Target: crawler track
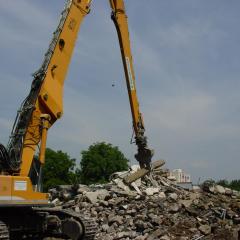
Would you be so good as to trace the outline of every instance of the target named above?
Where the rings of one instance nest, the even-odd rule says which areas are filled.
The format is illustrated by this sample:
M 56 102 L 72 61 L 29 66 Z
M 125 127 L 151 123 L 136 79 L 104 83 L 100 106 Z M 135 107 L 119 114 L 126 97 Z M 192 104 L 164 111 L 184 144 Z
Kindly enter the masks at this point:
M 97 229 L 97 227 L 95 221 L 91 219 L 85 219 L 83 220 L 82 218 L 82 221 L 85 227 L 85 236 L 84 240 L 94 240 Z
M 37 211 L 46 212 L 52 215 L 56 215 L 57 216 L 62 220 L 73 219 L 80 224 L 83 231 L 81 235 L 84 237 L 76 238 L 80 240 L 80 239 L 89 240 L 94 240 L 95 235 L 97 231 L 97 226 L 94 220 L 92 219 L 87 218 L 73 211 L 69 210 L 62 210 L 51 208 L 42 208 L 38 209 L 34 209 Z M 76 239 L 74 236 L 72 239 Z
M 9 236 L 9 232 L 7 227 L 6 224 L 4 224 L 1 220 L 0 222 L 0 240 L 9 240 L 10 239 Z
M 36 207 L 21 207 L 16 207 L 0 208 L 0 240 L 15 240 L 26 239 L 24 240 L 42 239 L 48 237 L 52 238 L 78 240 L 94 240 L 95 235 L 97 231 L 97 225 L 94 220 L 73 211 L 72 210 L 60 209 L 50 207 L 46 208 Z

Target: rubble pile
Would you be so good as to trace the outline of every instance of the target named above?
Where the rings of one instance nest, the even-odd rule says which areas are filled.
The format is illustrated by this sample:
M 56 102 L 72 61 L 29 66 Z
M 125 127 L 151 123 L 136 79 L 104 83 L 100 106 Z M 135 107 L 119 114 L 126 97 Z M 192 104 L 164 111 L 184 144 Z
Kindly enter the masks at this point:
M 150 177 L 146 175 L 142 180 L 138 180 L 127 186 L 119 175 L 110 183 L 102 185 L 97 185 L 59 186 L 58 188 L 50 190 L 52 201 L 56 206 L 65 209 L 71 209 L 84 215 L 95 219 L 98 225 L 99 229 L 96 236 L 96 240 L 114 240 L 121 239 L 152 240 L 156 239 L 167 240 L 175 239 L 184 240 L 206 240 L 210 239 L 223 240 L 235 240 L 240 239 L 240 196 L 239 192 L 217 185 L 207 182 L 201 187 L 193 188 L 193 190 L 186 190 L 179 187 L 166 178 L 158 174 L 154 174 Z

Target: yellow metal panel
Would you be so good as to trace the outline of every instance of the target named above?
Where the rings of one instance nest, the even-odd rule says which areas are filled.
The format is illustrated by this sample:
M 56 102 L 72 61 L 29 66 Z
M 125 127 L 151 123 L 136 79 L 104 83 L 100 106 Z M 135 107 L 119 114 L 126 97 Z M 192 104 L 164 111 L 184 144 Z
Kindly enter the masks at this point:
M 65 21 L 59 37 L 58 37 L 56 46 L 51 57 L 46 73 L 46 75 L 40 89 L 39 96 L 35 104 L 35 109 L 32 114 L 30 123 L 27 128 L 26 134 L 24 138 L 24 144 L 21 158 L 22 162 L 20 169 L 20 176 L 28 176 L 36 148 L 41 139 L 41 127 L 40 116 L 43 114 L 49 114 L 51 117 L 49 128 L 59 118 L 63 115 L 63 88 L 68 69 L 80 26 L 84 18 L 89 12 L 89 8 L 90 0 L 83 0 L 79 1 L 75 0 L 69 4 L 69 12 Z
M 12 176 L 0 176 L 0 205 L 23 204 L 48 204 L 48 194 L 41 193 L 37 192 L 34 192 L 32 186 L 30 179 L 28 177 Z
M 0 176 L 0 200 L 11 198 L 12 184 L 12 177 L 10 176 Z

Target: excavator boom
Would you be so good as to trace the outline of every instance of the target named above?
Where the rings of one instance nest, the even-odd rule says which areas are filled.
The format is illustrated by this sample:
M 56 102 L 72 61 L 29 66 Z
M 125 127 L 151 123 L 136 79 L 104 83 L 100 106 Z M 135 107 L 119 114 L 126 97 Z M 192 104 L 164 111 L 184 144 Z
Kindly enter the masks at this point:
M 63 115 L 63 105 L 62 101 L 63 97 L 63 91 L 64 83 L 77 37 L 80 26 L 85 16 L 89 13 L 91 0 L 68 0 L 65 8 L 63 12 L 58 26 L 54 34 L 48 50 L 45 56 L 42 66 L 38 71 L 33 74 L 34 78 L 32 84 L 31 90 L 28 96 L 24 101 L 18 113 L 12 132 L 8 146 L 9 158 L 9 166 L 11 170 L 23 176 L 28 176 L 31 169 L 32 161 L 34 154 L 39 143 L 42 142 L 42 154 L 45 154 L 44 142 L 46 141 L 46 137 L 42 136 L 45 128 L 49 128 Z M 41 165 L 45 162 L 42 156 L 40 159 Z
M 109 0 L 112 10 L 112 14 L 111 16 L 116 28 L 118 36 L 122 59 L 125 75 L 128 92 L 131 111 L 133 122 L 133 126 L 135 134 L 135 139 L 138 150 L 137 154 L 135 156 L 139 163 L 141 168 L 145 168 L 150 169 L 151 165 L 151 161 L 153 154 L 153 150 L 148 149 L 147 139 L 145 135 L 145 129 L 142 114 L 140 113 L 138 100 L 136 88 L 136 83 L 133 62 L 130 40 L 128 25 L 128 21 L 126 12 L 123 0 Z

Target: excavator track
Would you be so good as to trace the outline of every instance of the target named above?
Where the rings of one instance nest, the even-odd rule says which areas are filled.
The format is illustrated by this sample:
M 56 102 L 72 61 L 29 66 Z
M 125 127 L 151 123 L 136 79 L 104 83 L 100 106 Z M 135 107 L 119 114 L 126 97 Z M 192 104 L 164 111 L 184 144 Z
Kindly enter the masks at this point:
M 96 223 L 93 219 L 84 217 L 80 214 L 70 210 L 49 208 L 36 208 L 35 211 L 38 212 L 44 212 L 58 217 L 62 222 L 62 226 L 61 230 L 62 234 L 67 236 L 69 240 L 69 236 L 72 240 L 94 240 L 95 235 L 97 231 L 97 227 Z
M 83 224 L 84 222 L 85 230 L 85 238 L 83 239 L 88 240 L 94 240 L 96 232 L 97 232 L 97 226 L 94 220 L 92 219 L 84 219 L 84 220 L 82 219 Z
M 75 212 L 67 210 L 61 210 L 61 212 L 63 212 L 70 217 L 74 218 L 76 220 L 81 223 L 84 227 L 84 240 L 94 240 L 95 235 L 97 231 L 97 227 L 96 222 L 92 219 L 87 219 L 86 217 L 82 216 L 79 214 Z
M 1 220 L 0 223 L 0 240 L 9 240 L 10 238 L 9 239 L 9 235 L 8 226 L 7 228 L 6 224 L 4 224 Z

